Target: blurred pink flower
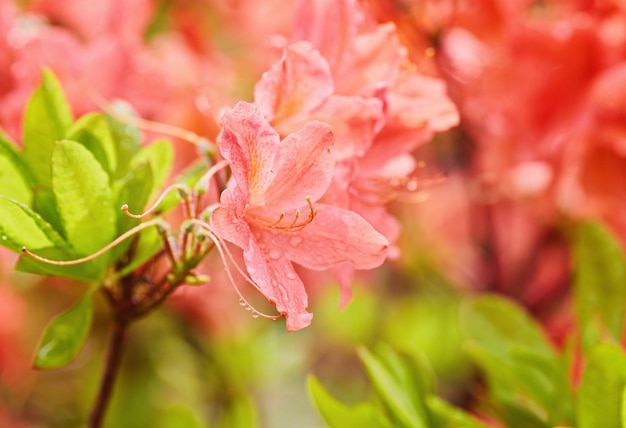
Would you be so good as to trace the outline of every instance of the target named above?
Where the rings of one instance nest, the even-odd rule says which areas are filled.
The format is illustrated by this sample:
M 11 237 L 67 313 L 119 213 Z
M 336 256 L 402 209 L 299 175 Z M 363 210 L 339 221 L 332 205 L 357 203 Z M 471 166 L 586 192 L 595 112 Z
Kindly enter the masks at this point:
M 332 153 L 333 137 L 327 125 L 314 120 L 282 140 L 254 105 L 240 102 L 222 117 L 223 130 L 218 139 L 218 145 L 223 156 L 230 162 L 233 175 L 228 187 L 222 194 L 219 206 L 212 215 L 211 226 L 216 234 L 242 248 L 248 272 L 261 291 L 287 319 L 287 330 L 292 331 L 308 326 L 313 316 L 306 311 L 308 300 L 304 285 L 294 269 L 292 261 L 310 269 L 320 270 L 340 266 L 369 269 L 380 265 L 385 260 L 387 241 L 356 213 L 317 202 L 330 185 L 335 161 Z

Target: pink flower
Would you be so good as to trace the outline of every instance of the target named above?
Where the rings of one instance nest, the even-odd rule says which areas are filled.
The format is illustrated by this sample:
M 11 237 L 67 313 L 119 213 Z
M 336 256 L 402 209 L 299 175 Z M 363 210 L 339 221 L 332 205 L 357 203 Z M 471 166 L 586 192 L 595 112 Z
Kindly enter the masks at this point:
M 308 326 L 313 316 L 307 312 L 307 296 L 303 283 L 294 270 L 293 262 L 310 269 L 320 270 L 341 266 L 347 268 L 368 269 L 380 266 L 386 257 L 387 240 L 362 218 L 354 212 L 317 202 L 327 190 L 332 179 L 335 162 L 331 149 L 334 142 L 333 135 L 327 125 L 317 121 L 311 121 L 281 141 L 280 137 L 254 105 L 240 101 L 233 109 L 226 112 L 222 119 L 223 130 L 218 138 L 218 145 L 222 154 L 231 164 L 232 178 L 227 189 L 222 193 L 219 207 L 215 210 L 211 219 L 211 226 L 216 235 L 242 248 L 248 273 L 262 292 L 286 318 L 288 331 L 294 331 Z

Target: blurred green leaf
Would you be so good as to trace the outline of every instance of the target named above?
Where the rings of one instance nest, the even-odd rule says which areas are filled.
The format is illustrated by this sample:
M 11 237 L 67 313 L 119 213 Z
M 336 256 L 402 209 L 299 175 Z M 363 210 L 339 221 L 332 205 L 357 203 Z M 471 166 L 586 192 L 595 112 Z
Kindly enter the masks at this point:
M 490 397 L 499 405 L 501 412 L 508 413 L 500 416 L 511 424 L 519 423 L 520 415 L 526 420 L 535 419 L 536 426 L 548 426 L 569 421 L 573 418 L 571 404 L 572 400 L 568 379 L 568 368 L 555 352 L 537 324 L 523 309 L 507 299 L 497 296 L 486 295 L 465 301 L 461 308 L 460 323 L 467 340 L 466 349 L 472 360 L 487 376 Z
M 68 239 L 77 252 L 82 255 L 92 254 L 106 245 L 115 238 L 116 230 L 116 214 L 113 208 L 111 191 L 107 174 L 91 153 L 83 145 L 68 140 L 64 140 L 56 144 L 52 157 L 53 178 L 53 191 L 55 195 L 59 211 Z
M 174 157 L 173 148 L 168 140 L 163 139 L 153 142 L 147 146 L 142 148 L 133 158 L 130 164 L 131 171 L 146 164 L 150 165 L 153 176 L 152 190 L 148 196 L 149 197 L 159 190 L 169 176 L 173 163 Z
M 330 428 L 360 427 L 383 428 L 392 427 L 391 422 L 387 420 L 383 413 L 374 405 L 370 403 L 360 403 L 354 406 L 349 406 L 334 398 L 322 385 L 313 375 L 308 377 L 307 382 L 309 393 L 317 409 Z
M 578 320 L 582 334 L 583 348 L 587 353 L 599 340 L 620 340 L 624 320 L 626 300 L 626 261 L 618 243 L 608 230 L 599 223 L 586 222 L 580 225 L 574 245 L 576 276 L 574 287 L 574 293 Z
M 132 258 L 123 268 L 116 272 L 116 277 L 123 277 L 129 274 L 151 258 L 162 248 L 163 243 L 162 238 L 155 227 L 151 227 L 143 230 L 139 233 L 136 244 L 129 240 L 131 244 L 135 246 L 132 252 Z
M 36 250 L 48 247 L 58 247 L 64 249 L 69 249 L 68 245 L 60 235 L 40 216 L 25 205 L 19 202 L 12 200 L 0 195 L 0 244 L 14 251 L 19 252 L 24 245 L 30 250 Z
M 124 123 L 110 116 L 105 116 L 112 134 L 115 147 L 117 169 L 113 178 L 118 179 L 122 177 L 128 172 L 129 164 L 134 156 L 140 149 L 142 140 L 140 131 L 137 127 Z M 118 114 L 126 116 L 136 116 L 135 111 L 131 108 L 129 104 L 119 101 L 114 101 L 109 107 L 115 110 Z
M 401 426 L 412 427 L 429 427 L 429 420 L 423 402 L 425 393 L 421 389 L 426 388 L 426 384 L 417 380 L 413 375 L 413 373 L 397 355 L 393 356 L 388 352 L 384 357 L 377 357 L 365 348 L 358 348 L 358 355 L 381 399 L 389 409 L 392 416 L 397 419 Z
M 0 133 L 0 192 L 5 196 L 23 203 L 30 206 L 32 200 L 32 187 L 35 179 L 13 144 Z
M 168 405 L 167 407 L 159 412 L 154 425 L 151 426 L 154 428 L 205 428 L 209 426 L 204 423 L 202 418 L 198 411 L 192 407 L 183 403 Z
M 435 395 L 431 395 L 426 400 L 427 407 L 431 413 L 433 421 L 433 428 L 485 428 L 485 425 L 470 415 L 448 403 Z
M 94 289 L 92 288 L 72 307 L 54 318 L 47 326 L 39 343 L 34 364 L 35 368 L 45 369 L 58 368 L 66 365 L 74 359 L 82 347 L 87 337 L 91 324 L 93 308 L 93 293 Z
M 109 125 L 105 117 L 97 113 L 88 113 L 81 117 L 71 126 L 66 135 L 65 139 L 79 142 L 85 146 L 94 156 L 100 163 L 103 169 L 113 176 L 117 168 L 117 155 L 115 149 L 115 145 Z
M 50 160 L 55 143 L 64 137 L 73 120 L 72 114 L 69 105 L 66 100 L 59 82 L 50 70 L 44 68 L 42 83 L 36 90 L 29 101 L 25 112 L 24 123 L 23 154 L 26 161 L 38 182 L 46 186 L 50 186 L 51 178 Z
M 618 428 L 622 426 L 621 418 L 622 412 L 623 393 L 626 386 L 626 355 L 619 345 L 608 343 L 599 343 L 591 352 L 587 367 L 583 373 L 579 391 L 576 411 L 577 417 L 577 428 Z

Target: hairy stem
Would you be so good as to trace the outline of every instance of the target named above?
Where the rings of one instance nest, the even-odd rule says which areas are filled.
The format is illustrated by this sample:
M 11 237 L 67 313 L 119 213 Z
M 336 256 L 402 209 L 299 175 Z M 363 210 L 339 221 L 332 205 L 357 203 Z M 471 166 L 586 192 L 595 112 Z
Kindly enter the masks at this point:
M 100 428 L 103 422 L 105 413 L 112 394 L 113 387 L 118 374 L 123 353 L 124 338 L 128 324 L 125 320 L 116 319 L 113 325 L 103 373 L 98 394 L 90 413 L 88 427 L 91 428 Z

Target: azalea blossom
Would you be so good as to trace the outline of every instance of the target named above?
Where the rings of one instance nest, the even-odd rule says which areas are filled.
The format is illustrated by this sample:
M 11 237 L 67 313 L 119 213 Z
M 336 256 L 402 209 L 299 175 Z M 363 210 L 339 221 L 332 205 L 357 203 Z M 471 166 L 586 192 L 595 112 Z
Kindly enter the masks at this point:
M 232 171 L 232 178 L 211 218 L 211 227 L 216 235 L 242 248 L 247 271 L 260 290 L 286 319 L 287 329 L 293 331 L 309 326 L 312 316 L 307 310 L 307 296 L 303 283 L 294 269 L 293 262 L 310 269 L 320 270 L 341 266 L 346 268 L 369 269 L 381 265 L 386 258 L 387 240 L 359 215 L 351 211 L 318 202 L 329 186 L 333 176 L 335 161 L 332 151 L 334 137 L 327 124 L 313 120 L 282 140 L 255 106 L 245 102 L 239 102 L 233 109 L 226 112 L 222 119 L 223 130 L 218 138 L 218 146 L 223 156 L 229 161 Z

